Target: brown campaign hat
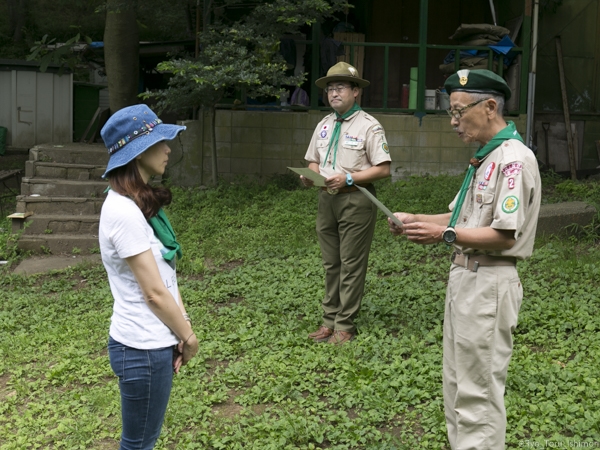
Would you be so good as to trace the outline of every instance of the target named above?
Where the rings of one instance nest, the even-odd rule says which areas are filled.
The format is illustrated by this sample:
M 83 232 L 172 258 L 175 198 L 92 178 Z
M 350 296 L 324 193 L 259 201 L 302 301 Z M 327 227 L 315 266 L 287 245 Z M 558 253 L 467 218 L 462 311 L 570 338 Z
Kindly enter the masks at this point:
M 339 62 L 329 69 L 326 76 L 318 79 L 315 82 L 316 86 L 323 89 L 326 88 L 328 83 L 334 81 L 343 81 L 356 84 L 361 88 L 369 86 L 370 82 L 359 77 L 357 69 L 351 65 L 345 62 Z

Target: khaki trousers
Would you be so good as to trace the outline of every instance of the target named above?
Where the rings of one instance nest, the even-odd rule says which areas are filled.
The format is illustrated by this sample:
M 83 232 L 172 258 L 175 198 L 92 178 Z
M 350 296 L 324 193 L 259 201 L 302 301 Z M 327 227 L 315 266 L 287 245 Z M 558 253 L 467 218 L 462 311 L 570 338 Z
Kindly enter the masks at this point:
M 443 361 L 443 380 L 445 412 L 449 442 L 453 450 L 505 450 L 506 414 L 503 395 L 504 396 L 507 371 L 513 348 L 512 333 L 516 326 L 523 295 L 522 288 L 515 266 L 483 266 L 474 272 L 454 264 L 451 267 L 445 305 Z
M 356 329 L 353 321 L 358 313 L 363 295 L 370 248 L 375 227 L 377 210 L 375 205 L 360 191 L 331 195 L 321 190 L 319 194 L 319 201 L 316 228 L 322 254 L 323 265 L 325 269 L 325 294 L 322 305 L 323 309 L 323 324 L 332 329 L 354 333 Z M 370 192 L 375 194 L 374 187 L 369 187 Z

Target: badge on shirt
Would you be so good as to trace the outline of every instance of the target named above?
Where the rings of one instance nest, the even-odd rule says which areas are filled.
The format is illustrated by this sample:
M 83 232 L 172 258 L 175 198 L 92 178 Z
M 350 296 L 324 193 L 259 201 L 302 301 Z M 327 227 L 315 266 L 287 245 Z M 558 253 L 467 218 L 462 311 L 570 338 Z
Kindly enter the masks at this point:
M 483 194 L 479 193 L 477 194 L 476 195 L 476 202 L 480 204 L 484 203 L 483 202 Z
M 487 167 L 485 171 L 484 178 L 489 181 L 495 168 L 495 162 L 491 162 Z
M 389 153 L 389 148 L 387 143 L 385 142 L 382 143 L 382 148 L 385 153 Z
M 384 131 L 383 127 L 379 125 L 378 125 L 374 127 L 372 131 L 373 133 L 378 134 L 383 133 Z
M 487 187 L 489 183 L 488 181 L 479 181 L 478 184 L 478 189 L 481 190 L 486 190 Z
M 514 189 L 515 185 L 515 179 L 511 177 L 512 178 L 508 178 L 508 188 L 510 189 Z
M 324 130 L 320 132 L 320 137 L 322 138 L 326 138 L 327 134 L 327 132 L 328 131 Z
M 364 140 L 356 136 L 352 136 L 348 134 L 344 134 L 344 146 L 350 146 L 355 147 L 359 145 Z
M 513 176 L 517 176 L 521 171 L 524 165 L 520 162 L 516 161 L 506 164 L 502 169 L 502 173 L 507 177 Z
M 518 209 L 519 205 L 519 201 L 517 197 L 510 195 L 512 196 L 508 196 L 503 200 L 502 205 L 502 209 L 504 212 L 509 214 L 514 212 Z

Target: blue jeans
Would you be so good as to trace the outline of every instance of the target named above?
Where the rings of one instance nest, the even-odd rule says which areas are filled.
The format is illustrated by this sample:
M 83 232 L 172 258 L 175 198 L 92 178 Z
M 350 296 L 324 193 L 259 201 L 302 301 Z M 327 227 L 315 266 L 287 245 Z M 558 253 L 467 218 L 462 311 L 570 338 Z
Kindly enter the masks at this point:
M 122 424 L 121 450 L 152 450 L 160 434 L 171 390 L 173 375 L 173 347 L 148 350 L 135 349 L 124 345 L 109 337 L 108 349 L 111 368 L 118 377 L 121 396 Z

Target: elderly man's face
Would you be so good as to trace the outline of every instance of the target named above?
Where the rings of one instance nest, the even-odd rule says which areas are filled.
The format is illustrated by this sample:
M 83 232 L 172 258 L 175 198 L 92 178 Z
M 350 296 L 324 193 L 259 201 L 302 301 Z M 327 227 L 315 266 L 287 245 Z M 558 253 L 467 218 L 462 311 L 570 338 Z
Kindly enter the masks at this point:
M 488 123 L 488 118 L 485 106 L 487 100 L 481 101 L 475 100 L 473 96 L 469 93 L 460 91 L 451 92 L 450 99 L 450 110 L 454 112 L 451 119 L 451 124 L 457 133 L 459 138 L 466 143 L 478 142 L 485 145 L 489 139 L 487 127 Z M 456 117 L 460 115 L 460 118 Z
M 348 83 L 337 81 L 327 83 L 327 87 L 326 89 L 329 103 L 338 114 L 342 115 L 352 108 L 359 93 L 359 89 L 355 87 L 354 88 Z

